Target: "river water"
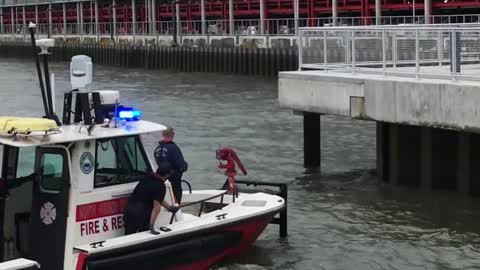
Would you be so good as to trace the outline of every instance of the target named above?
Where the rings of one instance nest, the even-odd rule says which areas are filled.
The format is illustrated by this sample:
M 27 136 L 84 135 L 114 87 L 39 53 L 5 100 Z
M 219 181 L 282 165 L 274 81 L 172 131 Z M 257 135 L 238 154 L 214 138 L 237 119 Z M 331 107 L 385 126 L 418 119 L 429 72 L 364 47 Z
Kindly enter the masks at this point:
M 163 71 L 130 70 L 103 66 L 94 66 L 96 89 L 121 90 L 121 102 L 143 110 L 145 119 L 173 126 L 177 132 L 176 141 L 181 147 L 190 166 L 185 176 L 196 188 L 215 188 L 223 185 L 224 177 L 216 168 L 215 151 L 219 145 L 234 147 L 248 170 L 247 180 L 276 181 L 289 183 L 289 236 L 285 239 L 279 239 L 277 226 L 271 225 L 251 249 L 242 257 L 229 260 L 214 268 L 223 270 L 264 269 L 337 269 L 341 270 L 394 269 L 480 269 L 480 204 L 478 199 L 463 198 L 453 193 L 426 193 L 405 189 L 394 189 L 377 182 L 375 174 L 375 127 L 373 123 L 322 115 L 322 172 L 303 170 L 302 117 L 280 108 L 277 101 L 277 80 L 242 76 L 195 73 L 174 73 Z M 0 58 L 0 115 L 41 116 L 42 107 L 35 71 L 31 62 Z M 63 91 L 69 89 L 68 64 L 55 64 L 50 67 L 56 73 L 57 107 L 61 108 Z M 152 134 L 146 141 L 151 150 L 159 138 Z

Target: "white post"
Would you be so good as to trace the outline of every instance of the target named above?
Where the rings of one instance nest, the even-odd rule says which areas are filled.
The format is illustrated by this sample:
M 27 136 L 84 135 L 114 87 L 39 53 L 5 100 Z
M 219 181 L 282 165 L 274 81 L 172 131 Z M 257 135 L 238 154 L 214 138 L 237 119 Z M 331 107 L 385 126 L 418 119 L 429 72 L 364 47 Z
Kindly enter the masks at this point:
M 93 33 L 93 28 L 94 30 L 93 23 L 94 25 L 93 20 L 93 13 L 94 11 L 93 6 L 93 2 L 90 2 L 90 19 L 89 34 L 92 35 Z
M 76 4 L 76 8 L 77 24 L 77 34 L 80 35 L 80 2 L 77 2 Z
M 177 38 L 180 38 L 178 37 L 182 36 L 181 29 L 181 25 L 180 8 L 179 1 L 176 1 L 175 5 L 176 21 L 176 26 L 177 32 L 176 30 L 177 36 Z M 180 39 L 178 39 L 180 45 Z
M 457 44 L 456 31 L 454 30 L 451 31 L 450 39 L 451 45 L 452 47 L 450 55 L 451 70 L 453 78 L 451 79 L 455 80 L 456 79 L 457 71 Z
M 327 31 L 323 30 L 323 47 L 324 55 L 323 53 L 324 63 L 324 71 L 327 71 L 328 62 L 327 53 L 327 45 L 328 47 L 327 38 Z
M 116 11 L 116 1 L 114 0 L 112 0 L 112 14 L 113 20 L 112 18 L 113 25 L 113 29 L 109 30 L 113 32 L 113 35 L 116 40 L 117 35 L 116 35 L 117 30 Z
M 412 10 L 413 16 L 413 23 L 415 23 L 415 11 L 416 13 L 415 8 L 415 0 L 413 0 L 412 6 L 413 12 Z
M 337 21 L 338 11 L 337 12 L 338 5 L 337 0 L 332 0 L 332 22 L 335 27 L 337 25 Z
M 136 19 L 135 4 L 135 0 L 132 0 L 131 4 L 132 14 L 132 29 L 133 41 L 135 41 L 136 29 Z
M 12 35 L 15 37 L 17 33 L 17 32 L 15 28 L 16 28 L 17 17 L 15 16 L 15 12 L 17 12 L 13 10 L 14 8 L 13 6 L 12 8 Z M 17 9 L 16 6 L 15 9 Z
M 79 31 L 81 40 L 83 41 L 84 27 L 84 26 L 83 8 L 84 8 L 83 2 L 79 2 L 79 19 L 80 17 L 79 28 L 80 29 Z
M 230 35 L 234 35 L 234 15 L 233 0 L 229 0 L 229 33 Z
M 397 41 L 396 32 L 394 31 L 392 35 L 392 55 L 393 67 L 396 68 L 396 63 L 398 59 Z
M 387 53 L 386 48 L 387 43 L 386 42 L 386 31 L 384 30 L 382 30 L 382 55 L 383 69 L 384 77 L 386 74 L 386 67 L 387 69 L 386 63 L 387 59 L 386 54 Z
M 100 39 L 100 32 L 99 25 L 98 8 L 98 1 L 100 0 L 96 0 L 94 4 L 95 4 L 95 31 L 97 38 L 97 43 Z
M 50 39 L 53 35 L 53 31 L 52 18 L 52 6 L 50 3 L 48 6 L 48 25 L 49 37 Z
M 149 0 L 145 0 L 144 3 L 144 12 L 145 16 L 143 24 L 143 34 L 145 35 L 149 33 L 149 25 L 150 21 L 149 14 Z M 148 29 L 145 29 L 146 28 Z
M 205 0 L 201 0 L 200 4 L 201 6 L 201 31 L 203 35 L 205 35 L 207 31 L 206 30 L 206 24 L 205 7 Z
M 11 22 L 12 36 L 15 36 L 15 26 L 14 11 L 13 9 L 15 8 L 11 7 L 10 6 L 11 14 Z
M 376 20 L 376 24 L 379 25 L 381 24 L 381 0 L 375 0 L 375 8 Z
M 415 53 L 416 71 L 416 77 L 419 78 L 420 68 L 420 63 L 419 65 L 420 60 L 419 47 L 419 30 L 417 27 L 415 35 Z
M 295 35 L 298 35 L 299 31 L 299 0 L 294 0 L 294 25 Z
M 298 32 L 297 36 L 298 38 L 298 70 L 300 71 L 302 70 L 303 60 L 303 37 L 302 32 Z
M 67 26 L 66 9 L 66 5 L 67 4 L 63 3 L 63 29 L 64 39 L 66 39 L 67 31 Z
M 425 20 L 425 24 L 430 24 L 431 8 L 431 4 L 432 4 L 431 0 L 424 0 L 424 6 Z
M 437 45 L 438 56 L 439 62 L 439 66 L 441 66 L 443 65 L 444 49 L 443 44 L 444 46 L 444 36 L 442 31 L 441 30 L 438 32 Z
M 152 28 L 152 32 L 155 34 L 157 34 L 157 28 L 156 21 L 157 23 L 156 14 L 157 14 L 156 9 L 156 0 L 150 0 L 152 1 L 151 6 L 151 12 Z
M 35 5 L 35 23 L 37 26 L 38 28 L 38 5 Z
M 352 73 L 355 73 L 356 61 L 355 37 L 355 32 L 356 31 L 352 30 L 351 35 L 352 42 L 351 43 L 352 48 L 351 49 L 351 56 L 352 62 L 351 60 L 352 66 Z
M 259 0 L 260 8 L 260 31 L 261 35 L 264 35 L 265 33 L 265 0 Z
M 22 13 L 23 25 L 22 29 L 24 37 L 24 40 L 26 40 L 27 30 L 26 31 L 27 26 L 26 19 L 26 9 L 24 5 L 22 8 Z
M 3 34 L 4 33 L 3 20 L 3 7 L 0 7 L 0 34 Z

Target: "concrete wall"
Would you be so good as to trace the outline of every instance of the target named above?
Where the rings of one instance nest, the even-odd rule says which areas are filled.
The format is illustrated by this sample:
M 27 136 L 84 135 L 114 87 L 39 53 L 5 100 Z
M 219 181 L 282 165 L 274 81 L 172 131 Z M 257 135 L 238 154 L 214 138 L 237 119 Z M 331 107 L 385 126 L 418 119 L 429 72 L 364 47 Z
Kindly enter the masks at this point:
M 395 123 L 405 123 L 417 125 L 425 125 L 452 128 L 462 130 L 466 129 L 468 130 L 480 128 L 480 88 L 480 84 L 444 81 L 436 81 L 408 79 L 387 80 L 367 79 L 364 84 L 365 88 L 365 105 L 366 115 L 376 120 Z
M 355 96 L 364 97 L 364 81 L 352 78 L 344 78 L 341 80 L 333 76 L 323 76 L 321 77 L 302 72 L 281 72 L 278 79 L 279 89 L 279 102 L 282 107 L 289 108 L 294 110 L 337 115 L 350 116 L 350 97 Z
M 279 100 L 282 107 L 289 108 L 294 110 L 339 115 L 351 116 L 350 98 L 354 96 L 364 97 L 364 111 L 361 115 L 366 119 L 394 123 L 427 126 L 480 132 L 480 83 L 472 82 L 423 79 L 394 77 L 384 77 L 380 75 L 351 74 L 316 71 L 304 71 L 300 72 L 282 72 L 279 76 Z

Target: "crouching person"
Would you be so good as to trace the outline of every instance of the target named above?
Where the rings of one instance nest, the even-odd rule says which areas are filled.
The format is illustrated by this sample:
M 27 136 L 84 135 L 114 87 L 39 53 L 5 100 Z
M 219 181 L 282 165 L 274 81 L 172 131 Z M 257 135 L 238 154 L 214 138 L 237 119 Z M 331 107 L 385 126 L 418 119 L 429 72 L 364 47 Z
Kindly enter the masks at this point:
M 173 170 L 168 162 L 163 162 L 159 164 L 157 171 L 145 176 L 141 178 L 128 201 L 127 205 L 124 211 L 124 219 L 125 231 L 126 235 L 148 230 L 150 230 L 154 234 L 160 234 L 153 227 L 161 209 L 163 205 L 170 213 L 175 213 L 179 210 L 178 206 L 171 206 L 164 200 L 166 193 L 166 187 L 164 181 L 168 179 L 172 173 Z

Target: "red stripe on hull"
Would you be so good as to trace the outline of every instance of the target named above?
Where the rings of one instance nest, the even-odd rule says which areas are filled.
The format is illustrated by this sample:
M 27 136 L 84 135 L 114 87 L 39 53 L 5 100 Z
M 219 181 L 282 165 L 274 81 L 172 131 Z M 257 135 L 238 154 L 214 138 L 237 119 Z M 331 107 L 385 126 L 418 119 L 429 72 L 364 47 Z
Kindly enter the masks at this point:
M 256 241 L 260 234 L 264 231 L 266 227 L 270 222 L 273 216 L 267 216 L 256 219 L 250 221 L 233 227 L 226 228 L 225 231 L 237 231 L 242 233 L 242 239 L 240 243 L 236 246 L 228 249 L 217 255 L 201 261 L 191 262 L 187 265 L 177 266 L 167 270 L 205 270 L 218 263 L 225 258 L 235 256 L 243 253 Z
M 79 205 L 76 208 L 76 222 L 79 222 L 94 219 L 122 214 L 129 198 L 120 198 L 118 199 L 114 199 L 105 201 L 101 201 L 87 204 Z

